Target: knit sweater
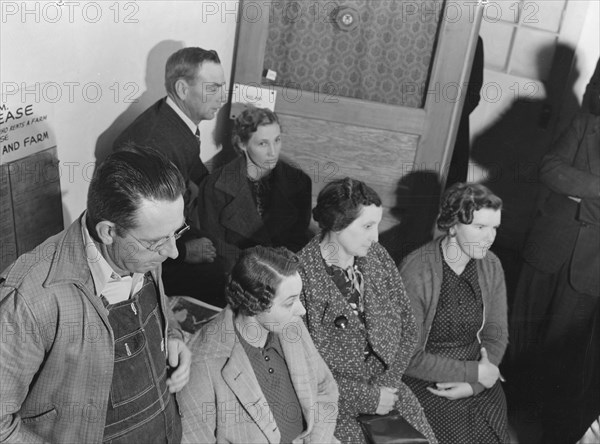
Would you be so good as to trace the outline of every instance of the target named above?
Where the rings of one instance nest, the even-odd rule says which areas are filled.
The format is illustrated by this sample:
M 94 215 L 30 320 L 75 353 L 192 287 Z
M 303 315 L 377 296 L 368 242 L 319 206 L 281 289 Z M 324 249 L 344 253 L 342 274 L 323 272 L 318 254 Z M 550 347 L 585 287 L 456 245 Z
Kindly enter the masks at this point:
M 478 382 L 478 361 L 462 361 L 425 352 L 427 341 L 435 316 L 439 300 L 443 274 L 443 258 L 440 251 L 440 244 L 443 236 L 432 241 L 410 254 L 400 265 L 400 272 L 413 309 L 419 331 L 418 342 L 410 364 L 405 373 L 410 376 L 424 380 L 438 382 L 467 382 L 473 384 Z M 500 363 L 508 343 L 506 290 L 503 270 L 499 258 L 489 250 L 484 258 L 476 261 L 476 265 L 483 303 L 483 321 L 477 335 L 482 347 L 486 348 L 490 362 L 496 365 Z M 473 389 L 477 392 L 484 389 L 477 384 Z

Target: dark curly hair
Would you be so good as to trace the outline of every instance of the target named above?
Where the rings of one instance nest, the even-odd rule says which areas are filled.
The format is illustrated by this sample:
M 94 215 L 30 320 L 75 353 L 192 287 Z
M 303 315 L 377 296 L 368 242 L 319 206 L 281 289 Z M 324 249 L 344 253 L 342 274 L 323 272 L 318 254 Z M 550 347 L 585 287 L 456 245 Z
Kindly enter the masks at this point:
M 502 209 L 502 200 L 484 185 L 472 183 L 456 183 L 446 190 L 442 197 L 442 201 L 439 214 L 437 220 L 437 226 L 442 231 L 448 232 L 450 228 L 459 223 L 468 225 L 472 223 L 474 211 L 486 208 L 497 210 Z
M 380 197 L 374 190 L 363 182 L 347 177 L 329 183 L 322 189 L 317 198 L 317 203 L 315 207 L 312 211 L 313 217 L 321 229 L 323 236 L 326 232 L 335 231 L 341 231 L 350 225 L 354 220 L 358 218 L 363 206 L 376 205 L 378 208 L 382 203 Z
M 236 117 L 232 132 L 232 145 L 238 150 L 240 150 L 240 146 L 247 143 L 255 132 L 257 131 L 258 127 L 275 123 L 280 124 L 278 116 L 272 111 L 266 108 L 258 108 L 248 104 L 245 109 Z
M 254 316 L 269 309 L 279 286 L 284 277 L 292 276 L 299 271 L 300 264 L 298 258 L 295 254 L 283 247 L 274 248 L 261 246 L 257 246 L 244 250 L 231 272 L 225 292 L 225 299 L 234 312 L 248 316 Z

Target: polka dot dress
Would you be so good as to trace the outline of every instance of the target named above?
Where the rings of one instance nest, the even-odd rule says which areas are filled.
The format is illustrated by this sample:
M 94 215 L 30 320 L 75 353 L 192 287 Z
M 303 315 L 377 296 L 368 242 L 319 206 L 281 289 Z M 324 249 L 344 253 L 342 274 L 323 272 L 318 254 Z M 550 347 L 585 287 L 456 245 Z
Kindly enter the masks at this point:
M 470 444 L 501 443 L 508 442 L 505 396 L 499 383 L 475 396 L 456 400 L 450 400 L 430 393 L 425 387 L 434 386 L 432 382 L 405 376 L 404 380 L 417 396 L 433 429 L 436 436 L 441 444 Z M 426 347 L 427 352 L 459 360 L 478 360 L 480 356 L 480 345 L 476 336 L 483 320 L 483 304 L 477 277 L 475 261 L 471 260 L 459 276 L 443 261 L 443 277 L 438 305 Z

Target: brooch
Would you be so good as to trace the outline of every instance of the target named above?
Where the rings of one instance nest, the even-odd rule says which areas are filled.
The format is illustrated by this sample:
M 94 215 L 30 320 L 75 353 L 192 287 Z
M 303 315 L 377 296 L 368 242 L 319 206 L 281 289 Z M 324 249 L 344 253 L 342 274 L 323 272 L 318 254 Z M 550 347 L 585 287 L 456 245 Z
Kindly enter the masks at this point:
M 337 328 L 344 329 L 347 327 L 348 323 L 348 319 L 346 316 L 342 315 L 339 316 L 334 319 L 334 324 Z

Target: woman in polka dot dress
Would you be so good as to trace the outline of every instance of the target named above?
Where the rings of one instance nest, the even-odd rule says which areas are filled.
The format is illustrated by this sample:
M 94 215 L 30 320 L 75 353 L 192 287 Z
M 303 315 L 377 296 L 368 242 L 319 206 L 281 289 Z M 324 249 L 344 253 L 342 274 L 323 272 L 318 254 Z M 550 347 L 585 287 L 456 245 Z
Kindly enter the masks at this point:
M 419 342 L 403 379 L 417 396 L 440 443 L 449 444 L 467 444 L 504 443 L 508 441 L 506 403 L 498 367 L 507 346 L 506 292 L 503 271 L 499 260 L 489 249 L 493 242 L 500 222 L 502 201 L 483 185 L 457 183 L 445 192 L 437 222 L 438 228 L 447 233 L 409 255 L 401 265 L 400 270 L 416 319 L 420 334 Z
M 396 266 L 386 250 L 378 242 L 378 225 L 382 216 L 381 200 L 374 190 L 359 181 L 347 178 L 327 184 L 319 194 L 313 216 L 322 230 L 299 254 L 302 265 L 301 274 L 304 286 L 301 297 L 306 309 L 306 324 L 317 348 L 334 375 L 340 391 L 339 410 L 335 436 L 344 443 L 359 443 L 366 442 L 356 417 L 362 413 L 383 415 L 395 408 L 433 444 L 437 442 L 416 397 L 401 379 L 413 353 L 417 338 L 415 321 Z

